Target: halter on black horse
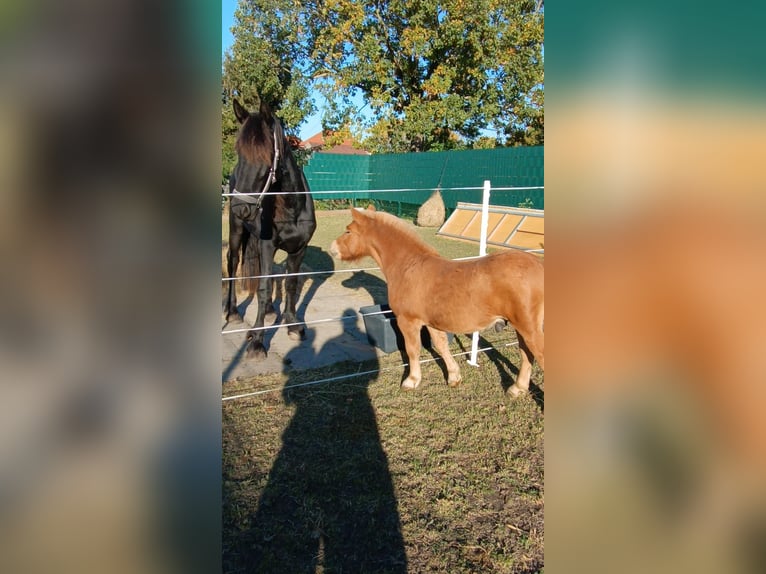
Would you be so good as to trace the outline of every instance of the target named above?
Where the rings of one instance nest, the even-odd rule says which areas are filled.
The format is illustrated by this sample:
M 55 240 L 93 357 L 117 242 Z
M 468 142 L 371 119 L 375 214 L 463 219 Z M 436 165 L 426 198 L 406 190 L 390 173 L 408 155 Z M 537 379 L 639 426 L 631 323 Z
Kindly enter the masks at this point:
M 279 141 L 284 137 L 282 130 L 281 124 L 279 120 L 275 119 L 272 131 L 272 135 L 274 143 L 274 155 L 272 164 L 267 179 L 261 192 L 255 195 L 238 191 L 236 187 L 231 191 L 242 201 L 254 205 L 256 209 L 260 209 L 262 204 L 263 198 L 271 186 L 277 179 L 277 171 L 280 159 Z

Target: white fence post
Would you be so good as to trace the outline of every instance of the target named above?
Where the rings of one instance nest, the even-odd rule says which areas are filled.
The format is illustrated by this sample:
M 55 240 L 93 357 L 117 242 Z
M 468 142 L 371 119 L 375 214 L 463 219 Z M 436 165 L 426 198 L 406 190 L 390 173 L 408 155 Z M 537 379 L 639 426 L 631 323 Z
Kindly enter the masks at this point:
M 487 244 L 488 218 L 488 211 L 489 205 L 491 184 L 489 180 L 485 180 L 483 188 L 482 208 L 481 219 L 479 256 L 486 256 Z M 478 351 L 479 332 L 475 331 L 472 336 L 471 356 L 468 364 L 475 367 L 478 367 L 477 359 Z

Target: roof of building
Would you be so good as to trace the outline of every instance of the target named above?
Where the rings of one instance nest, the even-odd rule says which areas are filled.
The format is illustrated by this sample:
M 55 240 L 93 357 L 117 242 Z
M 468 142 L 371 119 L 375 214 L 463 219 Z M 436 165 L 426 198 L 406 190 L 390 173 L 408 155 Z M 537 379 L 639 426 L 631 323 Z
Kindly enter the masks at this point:
M 345 155 L 370 155 L 369 151 L 362 149 L 355 148 L 353 144 L 353 140 L 350 138 L 345 139 L 342 143 L 331 147 L 324 147 L 326 146 L 323 132 L 320 132 L 301 142 L 301 147 L 305 149 L 314 149 L 318 152 L 323 153 Z

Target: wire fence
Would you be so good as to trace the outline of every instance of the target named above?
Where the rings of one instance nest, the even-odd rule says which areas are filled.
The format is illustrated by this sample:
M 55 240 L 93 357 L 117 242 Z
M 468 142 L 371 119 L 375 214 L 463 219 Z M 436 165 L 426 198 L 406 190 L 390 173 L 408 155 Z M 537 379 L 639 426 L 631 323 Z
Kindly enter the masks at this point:
M 294 191 L 282 192 L 277 192 L 269 191 L 269 195 L 294 195 L 298 194 L 311 195 L 315 197 L 323 195 L 340 194 L 346 194 L 350 196 L 348 199 L 352 198 L 354 194 L 385 194 L 415 192 L 431 192 L 436 191 L 432 188 L 400 188 L 396 189 L 350 190 L 328 191 L 314 191 L 298 192 Z M 492 192 L 503 191 L 523 191 L 544 190 L 544 186 L 527 186 L 525 187 L 493 187 Z M 482 191 L 484 187 L 478 186 L 466 187 L 440 188 L 439 191 Z M 223 197 L 242 196 L 251 196 L 260 195 L 260 192 L 241 192 L 235 191 L 222 193 Z
M 229 396 L 222 399 L 223 402 L 257 396 L 265 394 L 297 388 L 346 380 L 369 375 L 401 369 L 408 366 L 408 362 L 397 365 L 360 372 L 356 372 L 323 379 L 293 384 Z M 423 359 L 418 362 L 422 365 L 438 361 L 443 361 L 442 357 L 437 358 Z M 518 345 L 518 341 L 513 341 L 502 346 L 505 348 Z M 485 352 L 496 350 L 496 347 L 485 347 L 478 351 Z M 471 351 L 452 354 L 453 357 L 469 355 Z
M 363 372 L 357 372 L 321 379 L 223 397 L 223 402 L 246 398 L 289 389 L 329 383 L 408 367 L 408 362 Z M 352 269 L 309 271 L 290 274 L 281 273 L 244 277 L 224 277 L 221 281 L 226 282 L 245 279 L 274 279 L 292 276 L 308 277 L 341 273 L 352 273 L 372 271 L 379 271 L 380 267 L 364 267 Z M 221 335 L 234 334 L 256 331 L 285 328 L 301 325 L 315 325 L 357 320 L 357 316 L 341 316 L 321 319 L 307 320 L 297 323 L 282 323 L 255 328 L 249 327 L 221 331 Z M 353 194 L 383 194 L 431 191 L 434 189 L 414 188 L 401 188 L 399 189 L 387 189 L 351 191 L 328 191 L 300 192 L 317 196 L 341 193 L 353 196 Z M 453 357 L 470 355 L 469 364 L 475 365 L 477 353 L 484 353 L 497 349 L 493 347 L 485 347 L 480 349 L 477 347 L 478 333 L 476 333 L 471 351 L 455 353 Z M 530 186 L 528 187 L 503 187 L 491 188 L 491 192 L 543 190 L 544 186 Z M 489 198 L 489 194 L 486 190 L 488 182 L 482 187 L 468 187 L 446 188 L 450 191 L 485 191 L 485 203 Z M 383 310 L 361 313 L 362 319 L 369 316 L 384 314 L 390 314 L 390 311 Z M 260 195 L 256 192 L 252 193 L 226 192 L 221 196 L 232 197 L 239 195 Z M 480 253 L 474 256 L 458 258 L 454 260 L 468 260 L 483 256 L 484 248 L 480 248 Z M 438 358 L 419 360 L 420 365 L 444 359 Z M 518 345 L 518 340 L 502 346 L 509 347 Z M 276 194 L 293 194 L 297 192 L 269 192 Z

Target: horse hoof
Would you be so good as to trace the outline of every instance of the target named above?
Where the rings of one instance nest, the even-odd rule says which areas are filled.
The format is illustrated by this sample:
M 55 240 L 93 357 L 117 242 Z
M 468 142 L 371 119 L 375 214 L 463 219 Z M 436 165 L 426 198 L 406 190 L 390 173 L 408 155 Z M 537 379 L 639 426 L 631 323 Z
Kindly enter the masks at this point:
M 225 319 L 227 324 L 238 324 L 243 323 L 243 319 L 239 313 L 230 313 L 226 315 Z
M 253 359 L 257 361 L 261 361 L 267 359 L 267 352 L 263 345 L 257 345 L 250 343 L 246 349 L 245 355 L 249 359 Z
M 514 398 L 521 396 L 527 393 L 527 391 L 525 390 L 520 389 L 517 385 L 513 384 L 508 390 L 509 394 Z
M 448 380 L 448 386 L 453 387 L 453 388 L 459 386 L 462 381 L 462 377 L 457 377 L 459 378 Z
M 294 329 L 288 328 L 288 337 L 290 340 L 297 341 L 303 340 L 305 337 L 305 332 L 302 327 L 300 328 L 296 328 Z
M 417 388 L 420 382 L 416 382 L 408 378 L 402 383 L 401 388 L 404 390 L 413 390 Z

